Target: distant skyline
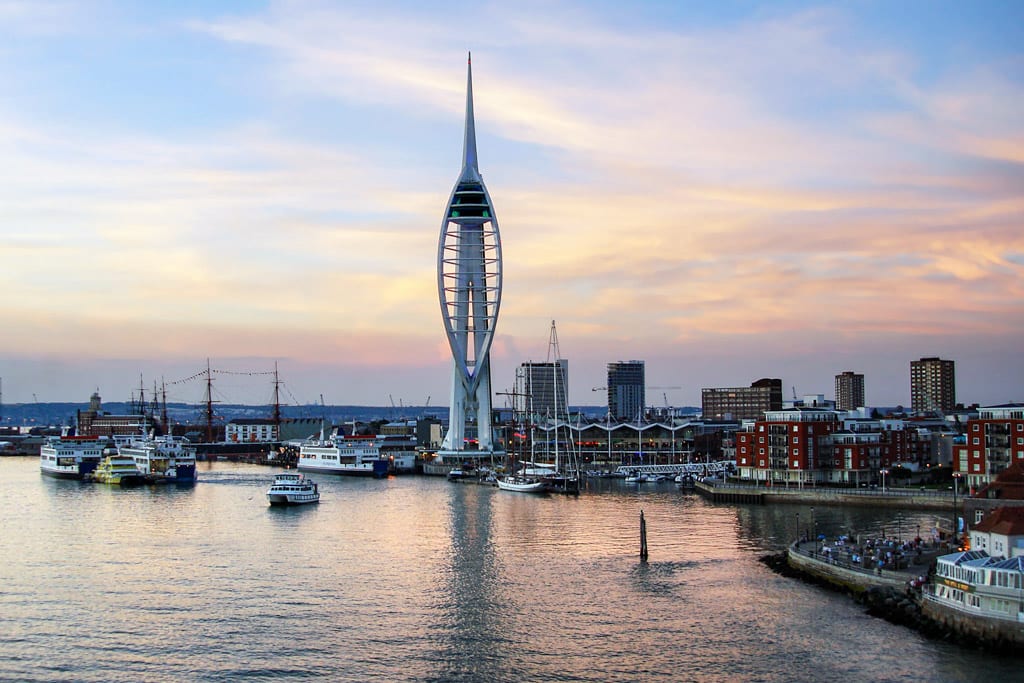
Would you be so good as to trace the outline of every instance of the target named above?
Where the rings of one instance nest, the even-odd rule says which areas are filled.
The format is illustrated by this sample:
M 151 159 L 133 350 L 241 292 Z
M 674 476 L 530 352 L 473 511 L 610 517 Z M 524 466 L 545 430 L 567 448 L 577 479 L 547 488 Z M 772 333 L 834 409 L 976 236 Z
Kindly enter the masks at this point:
M 108 401 L 126 401 L 139 385 L 188 377 L 206 365 L 235 372 L 269 372 L 275 361 L 295 402 L 364 405 L 447 405 L 451 363 L 437 299 L 435 261 L 441 216 L 461 163 L 466 53 L 472 50 L 478 153 L 502 229 L 505 291 L 491 356 L 494 391 L 510 391 L 520 362 L 546 360 L 550 321 L 556 320 L 562 355 L 570 360 L 570 404 L 603 405 L 607 362 L 644 359 L 648 386 L 680 386 L 679 390 L 648 390 L 648 405 L 700 405 L 701 387 L 744 386 L 761 377 L 782 378 L 785 393 L 834 395 L 834 376 L 846 370 L 864 373 L 867 404 L 910 406 L 910 361 L 933 355 L 956 362 L 957 401 L 986 405 L 1024 398 L 1024 4 L 988 2 L 583 3 L 223 2 L 218 3 L 0 2 L 0 370 L 4 403 L 86 401 L 95 389 Z M 223 375 L 216 382 L 223 401 L 266 404 L 272 392 L 266 376 Z M 168 387 L 169 401 L 199 402 L 204 387 L 190 381 Z

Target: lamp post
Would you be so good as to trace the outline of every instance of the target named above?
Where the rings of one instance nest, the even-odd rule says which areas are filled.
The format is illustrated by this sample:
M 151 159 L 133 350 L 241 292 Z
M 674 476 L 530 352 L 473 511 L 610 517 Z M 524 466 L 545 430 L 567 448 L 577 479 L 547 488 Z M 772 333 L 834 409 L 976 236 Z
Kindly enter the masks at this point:
M 798 511 L 796 514 L 796 531 L 797 547 L 799 547 L 800 539 L 800 516 Z
M 812 538 L 815 544 L 817 541 L 816 522 L 814 513 L 814 509 L 813 505 L 810 509 L 811 515 L 811 526 Z
M 954 484 L 953 491 L 953 525 L 952 529 L 953 537 L 956 542 L 956 546 L 959 547 L 959 535 L 958 512 L 957 502 L 958 486 L 958 482 L 962 475 L 960 472 L 953 472 L 952 476 Z
M 881 469 L 880 472 L 882 479 L 882 489 L 883 495 L 886 491 L 886 475 L 890 473 L 888 469 Z

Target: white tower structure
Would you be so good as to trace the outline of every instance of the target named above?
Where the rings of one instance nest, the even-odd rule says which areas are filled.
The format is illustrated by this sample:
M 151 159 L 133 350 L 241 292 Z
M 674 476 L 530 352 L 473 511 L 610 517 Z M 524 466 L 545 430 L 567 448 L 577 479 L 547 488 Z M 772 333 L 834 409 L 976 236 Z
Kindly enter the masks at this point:
M 462 169 L 453 189 L 441 225 L 437 259 L 439 300 L 445 331 L 453 356 L 449 427 L 439 454 L 442 460 L 493 455 L 496 451 L 492 433 L 491 414 L 492 407 L 489 354 L 499 311 L 502 287 L 502 264 L 499 228 L 491 200 L 478 168 L 473 105 L 471 57 L 467 72 L 467 95 Z

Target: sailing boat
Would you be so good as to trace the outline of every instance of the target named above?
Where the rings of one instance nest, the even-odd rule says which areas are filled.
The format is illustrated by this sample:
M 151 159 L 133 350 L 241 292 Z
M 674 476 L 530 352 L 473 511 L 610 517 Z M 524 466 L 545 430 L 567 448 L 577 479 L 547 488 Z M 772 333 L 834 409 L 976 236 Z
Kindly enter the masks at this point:
M 568 393 L 567 380 L 564 374 L 555 321 L 552 319 L 549 341 L 548 361 L 552 364 L 554 395 L 554 416 L 555 454 L 554 471 L 544 477 L 549 489 L 556 492 L 579 494 L 579 469 L 574 447 L 575 442 L 572 438 L 571 427 L 568 422 L 568 408 L 567 401 Z M 566 398 L 562 406 L 565 417 L 564 423 L 568 437 L 567 442 L 569 448 L 566 454 L 567 465 L 563 466 L 559 451 L 559 440 L 561 414 L 559 408 L 559 376 L 562 371 L 563 394 Z
M 543 479 L 537 476 L 528 463 L 523 462 L 517 472 L 513 463 L 512 473 L 497 478 L 496 483 L 500 490 L 516 492 L 542 494 L 547 493 L 547 487 Z M 533 447 L 531 437 L 531 452 Z

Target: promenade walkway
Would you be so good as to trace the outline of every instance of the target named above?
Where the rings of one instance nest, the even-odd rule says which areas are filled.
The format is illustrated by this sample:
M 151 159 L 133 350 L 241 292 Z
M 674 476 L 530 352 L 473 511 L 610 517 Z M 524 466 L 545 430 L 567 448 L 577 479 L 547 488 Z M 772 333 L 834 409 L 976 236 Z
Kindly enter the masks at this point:
M 748 501 L 756 499 L 764 503 L 786 503 L 799 504 L 884 506 L 899 508 L 918 508 L 936 510 L 952 509 L 953 492 L 931 489 L 913 488 L 892 488 L 880 489 L 858 488 L 839 488 L 820 486 L 789 487 L 779 486 L 766 486 L 743 482 L 730 481 L 726 482 L 716 479 L 706 479 L 697 485 L 698 491 L 716 500 L 726 502 L 733 498 L 738 501 Z
M 874 586 L 888 586 L 902 591 L 912 582 L 916 583 L 926 579 L 931 565 L 936 557 L 951 552 L 944 544 L 916 542 L 899 543 L 891 539 L 861 539 L 861 543 L 847 537 L 836 539 L 800 540 L 791 544 L 788 550 L 790 565 L 816 575 L 827 580 L 860 589 L 865 589 Z

